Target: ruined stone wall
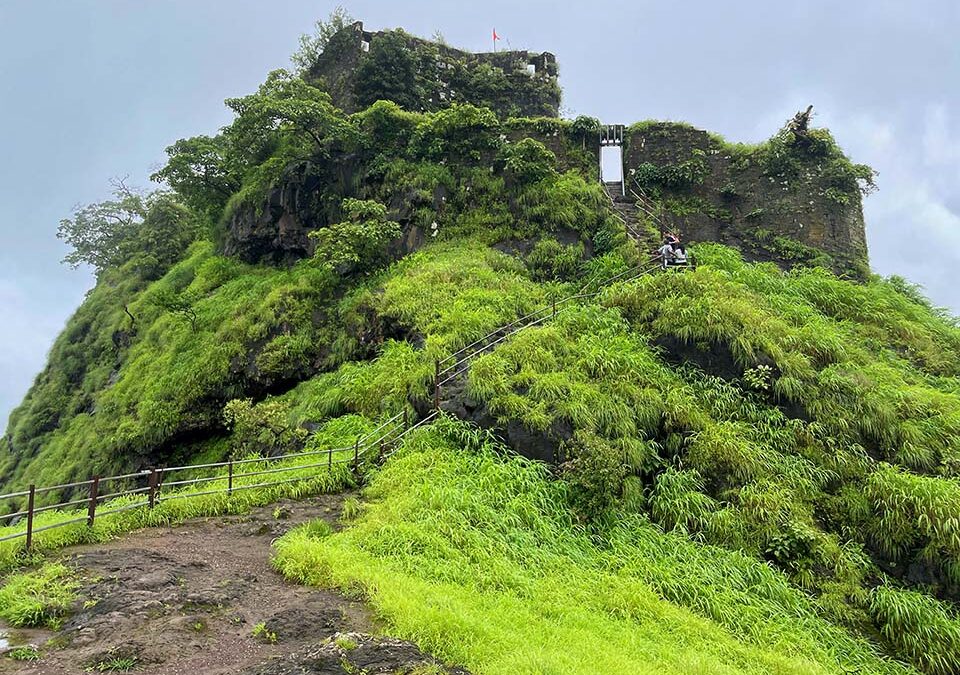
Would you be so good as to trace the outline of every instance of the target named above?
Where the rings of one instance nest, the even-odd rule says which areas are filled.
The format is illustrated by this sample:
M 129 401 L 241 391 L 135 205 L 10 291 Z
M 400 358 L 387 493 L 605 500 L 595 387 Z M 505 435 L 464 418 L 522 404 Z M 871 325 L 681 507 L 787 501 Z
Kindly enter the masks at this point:
M 300 162 L 287 168 L 283 176 L 259 204 L 246 206 L 234 212 L 226 224 L 223 241 L 223 253 L 251 263 L 287 265 L 313 254 L 315 243 L 308 235 L 312 231 L 331 225 L 341 217 L 340 204 L 344 197 L 370 198 L 370 186 L 363 183 L 365 167 L 356 155 Z M 503 135 L 511 142 L 532 138 L 541 142 L 556 155 L 558 171 L 576 170 L 594 178 L 598 178 L 599 142 L 595 135 L 584 136 L 572 133 L 569 123 L 541 118 L 512 120 L 504 126 Z M 428 204 L 416 203 L 417 195 L 396 195 L 395 201 L 387 203 L 391 218 L 400 222 L 404 230 L 404 239 L 397 252 L 398 256 L 411 252 L 423 244 L 426 236 L 414 221 L 412 211 L 414 206 L 427 206 L 439 212 L 448 194 L 440 187 Z M 476 161 L 487 166 L 494 164 L 495 151 Z
M 398 32 L 402 37 L 407 48 L 417 59 L 417 83 L 426 93 L 419 102 L 418 111 L 438 110 L 454 102 L 471 103 L 491 108 L 500 116 L 559 116 L 560 90 L 557 82 L 558 68 L 554 54 L 546 52 L 537 53 L 520 50 L 491 53 L 472 53 Z M 370 52 L 371 46 L 389 32 L 371 32 L 364 30 L 362 22 L 357 22 L 333 36 L 323 54 L 308 74 L 308 78 L 322 83 L 332 96 L 335 105 L 348 112 L 355 112 L 359 107 L 355 89 L 357 68 Z
M 526 138 L 531 138 L 540 142 L 557 157 L 557 170 L 561 172 L 575 169 L 591 179 L 599 179 L 600 153 L 600 146 L 597 134 L 578 134 L 571 129 L 569 123 L 558 119 L 534 118 L 536 119 L 511 119 L 505 125 L 504 136 L 511 142 L 517 142 Z
M 662 191 L 666 220 L 687 242 L 716 241 L 736 246 L 755 259 L 775 260 L 780 263 L 802 262 L 807 253 L 790 241 L 825 252 L 834 259 L 834 267 L 842 271 L 865 267 L 867 251 L 860 193 L 848 195 L 849 203 L 841 204 L 827 196 L 822 164 L 812 160 L 804 164 L 799 174 L 786 177 L 772 174 L 756 161 L 750 161 L 748 153 L 738 153 L 735 148 L 701 130 L 685 125 L 665 122 L 636 125 L 627 131 L 624 152 L 625 175 L 628 181 L 647 165 L 676 167 L 691 161 L 705 167 L 702 177 L 688 185 Z

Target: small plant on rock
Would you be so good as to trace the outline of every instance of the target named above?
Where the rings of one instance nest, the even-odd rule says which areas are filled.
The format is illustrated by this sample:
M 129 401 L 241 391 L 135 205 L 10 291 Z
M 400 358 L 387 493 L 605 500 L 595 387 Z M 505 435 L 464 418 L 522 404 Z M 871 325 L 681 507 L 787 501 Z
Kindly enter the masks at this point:
M 251 633 L 252 637 L 268 644 L 276 644 L 278 640 L 278 636 L 277 633 L 268 629 L 265 622 L 259 622 L 254 627 Z
M 39 661 L 41 657 L 36 646 L 32 645 L 28 645 L 26 646 L 22 646 L 11 649 L 7 654 L 8 657 L 14 660 L 21 661 Z
M 759 365 L 745 371 L 743 375 L 743 379 L 748 388 L 760 391 L 768 391 L 771 385 L 773 370 L 769 365 Z
M 352 651 L 358 648 L 358 644 L 357 641 L 348 636 L 337 636 L 334 640 L 335 644 L 341 649 L 345 651 Z

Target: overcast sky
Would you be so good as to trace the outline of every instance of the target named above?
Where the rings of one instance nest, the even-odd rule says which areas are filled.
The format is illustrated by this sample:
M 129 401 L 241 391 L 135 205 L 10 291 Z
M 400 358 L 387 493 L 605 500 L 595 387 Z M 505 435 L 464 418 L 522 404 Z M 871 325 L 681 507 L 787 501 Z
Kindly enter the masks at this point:
M 475 3 L 354 1 L 343 4 L 370 29 L 398 27 L 426 37 L 439 30 L 452 46 L 488 51 L 493 27 L 503 39 L 500 46 L 552 51 L 560 62 L 565 115 L 590 114 L 609 124 L 652 118 L 684 120 L 737 141 L 758 141 L 770 136 L 797 110 L 814 103 L 817 125 L 829 126 L 853 159 L 878 169 L 880 190 L 866 201 L 867 232 L 873 269 L 880 274 L 900 274 L 923 286 L 934 301 L 960 314 L 960 289 L 954 280 L 960 259 L 960 7 L 954 0 L 832 0 L 710 0 L 559 3 L 555 1 L 489 0 Z M 58 222 L 74 205 L 107 198 L 109 178 L 128 175 L 131 184 L 148 186 L 147 176 L 163 162 L 165 147 L 180 137 L 213 132 L 230 120 L 222 99 L 253 91 L 271 69 L 285 66 L 301 35 L 338 3 L 296 0 L 0 0 L 0 424 L 18 402 L 43 364 L 52 341 L 92 283 L 90 273 L 58 264 L 66 250 L 55 237 Z

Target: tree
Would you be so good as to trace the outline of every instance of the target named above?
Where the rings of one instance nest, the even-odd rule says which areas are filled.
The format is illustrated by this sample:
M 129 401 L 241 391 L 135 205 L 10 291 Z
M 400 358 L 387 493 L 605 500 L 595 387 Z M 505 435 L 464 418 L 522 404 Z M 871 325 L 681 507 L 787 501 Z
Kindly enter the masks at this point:
M 84 264 L 92 266 L 98 276 L 106 269 L 119 267 L 132 262 L 139 273 L 146 278 L 156 278 L 180 258 L 189 245 L 203 234 L 202 222 L 170 192 L 159 191 L 146 195 L 137 190 L 127 187 L 123 180 L 114 180 L 113 185 L 113 199 L 76 208 L 72 218 L 62 219 L 56 236 L 73 248 L 62 261 L 74 268 Z
M 75 208 L 73 217 L 61 220 L 56 236 L 74 249 L 61 260 L 74 269 L 83 264 L 91 265 L 98 276 L 106 268 L 118 265 L 122 256 L 121 249 L 123 241 L 142 221 L 147 211 L 144 196 L 137 191 L 127 187 L 122 179 L 111 180 L 113 199 Z
M 165 191 L 156 191 L 146 198 L 147 210 L 143 221 L 136 226 L 120 241 L 118 264 L 131 264 L 144 279 L 155 279 L 160 277 L 175 263 L 179 261 L 192 243 L 206 236 L 205 223 L 173 193 Z
M 321 20 L 316 21 L 313 35 L 302 34 L 299 39 L 299 48 L 291 57 L 292 62 L 300 73 L 308 72 L 317 62 L 333 36 L 344 28 L 354 23 L 355 19 L 341 6 L 337 6 L 325 21 Z
M 396 30 L 378 35 L 377 39 L 372 41 L 369 52 L 363 57 L 355 72 L 354 92 L 358 106 L 363 109 L 379 100 L 390 100 L 407 110 L 415 111 L 422 109 L 425 99 L 424 90 L 417 78 L 418 64 L 417 57 L 409 47 L 406 34 L 402 31 Z
M 296 150 L 327 155 L 331 147 L 339 143 L 351 144 L 357 141 L 355 129 L 341 112 L 333 106 L 327 93 L 283 69 L 271 72 L 255 94 L 226 100 L 226 104 L 238 114 L 234 121 L 223 133 L 237 153 L 245 153 L 241 158 L 246 164 L 257 164 L 268 158 L 284 141 L 292 142 Z
M 240 188 L 242 176 L 242 166 L 236 161 L 226 138 L 222 134 L 214 137 L 200 136 L 179 140 L 165 150 L 169 158 L 166 166 L 153 174 L 151 180 L 164 182 L 177 192 L 186 204 L 197 212 L 206 215 L 212 220 L 216 219 L 231 196 Z

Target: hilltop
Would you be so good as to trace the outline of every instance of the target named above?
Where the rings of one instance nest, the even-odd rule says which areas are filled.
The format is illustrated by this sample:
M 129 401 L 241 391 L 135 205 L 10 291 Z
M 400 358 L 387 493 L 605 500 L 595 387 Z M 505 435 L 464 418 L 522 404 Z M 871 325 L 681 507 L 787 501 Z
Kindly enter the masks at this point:
M 611 127 L 591 118 L 559 119 L 558 63 L 551 53 L 475 55 L 394 31 L 371 32 L 342 20 L 302 54 L 300 72 L 274 71 L 254 94 L 227 100 L 235 119 L 218 134 L 177 140 L 156 178 L 165 188 L 148 196 L 118 184 L 115 199 L 77 211 L 61 228 L 76 261 L 94 265 L 98 281 L 54 345 L 46 367 L 9 421 L 0 466 L 4 492 L 162 466 L 350 445 L 402 410 L 414 421 L 444 411 L 406 439 L 384 463 L 332 472 L 312 487 L 329 490 L 362 483 L 363 497 L 341 531 L 296 528 L 277 543 L 276 566 L 292 579 L 351 592 L 367 601 L 393 634 L 472 672 L 770 672 L 957 673 L 960 662 L 960 327 L 904 280 L 870 273 L 861 200 L 872 187 L 872 170 L 849 160 L 827 130 L 812 127 L 807 110 L 759 145 L 736 144 L 685 124 L 650 121 Z M 505 331 L 458 376 L 437 389 L 438 362 L 538 309 L 542 319 L 514 335 Z M 645 264 L 663 229 L 690 243 L 697 267 L 661 272 Z M 622 142 L 623 182 L 602 185 L 598 161 L 610 130 Z M 152 521 L 145 518 L 70 536 L 97 538 Z M 3 564 L 23 562 L 12 543 Z M 236 508 L 211 500 L 218 514 Z M 69 486 L 45 498 L 71 497 Z

